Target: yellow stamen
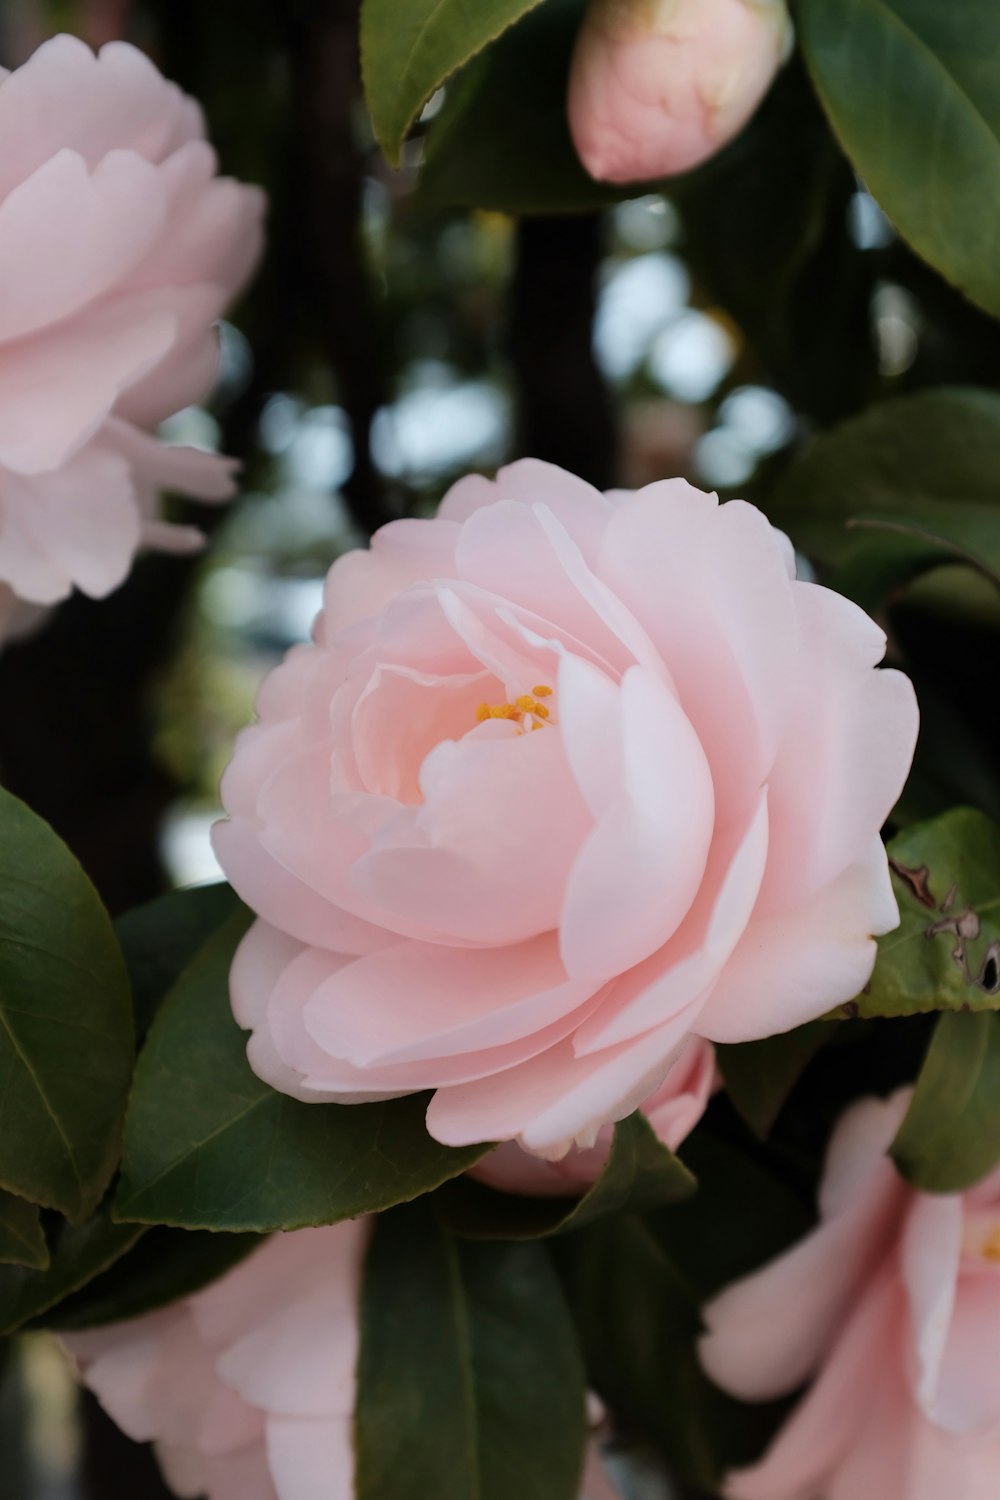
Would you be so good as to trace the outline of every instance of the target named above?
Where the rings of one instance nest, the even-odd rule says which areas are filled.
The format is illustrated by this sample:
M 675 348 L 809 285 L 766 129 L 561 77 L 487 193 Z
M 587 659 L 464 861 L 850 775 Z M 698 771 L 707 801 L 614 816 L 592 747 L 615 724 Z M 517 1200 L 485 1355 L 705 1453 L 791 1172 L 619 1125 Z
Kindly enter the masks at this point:
M 996 1226 L 983 1243 L 981 1252 L 984 1258 L 992 1262 L 1000 1262 L 1000 1226 Z
M 518 732 L 523 733 L 528 724 L 534 730 L 544 727 L 544 723 L 550 719 L 551 709 L 537 699 L 552 696 L 554 691 L 552 687 L 543 684 L 533 688 L 533 694 L 524 694 L 517 697 L 515 701 L 493 705 L 486 702 L 480 703 L 476 710 L 476 722 L 482 723 L 489 719 L 511 720 L 524 725 Z

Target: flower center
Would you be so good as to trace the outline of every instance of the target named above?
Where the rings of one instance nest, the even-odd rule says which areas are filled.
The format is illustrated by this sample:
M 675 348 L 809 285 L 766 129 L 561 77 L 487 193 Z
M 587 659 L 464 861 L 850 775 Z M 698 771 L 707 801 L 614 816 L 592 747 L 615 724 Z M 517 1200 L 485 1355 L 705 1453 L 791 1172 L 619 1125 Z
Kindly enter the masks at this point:
M 519 726 L 518 733 L 537 730 L 545 727 L 547 721 L 551 722 L 550 709 L 542 700 L 553 695 L 552 686 L 541 684 L 533 687 L 530 694 L 521 695 L 515 701 L 492 705 L 486 702 L 480 703 L 476 711 L 476 721 L 482 723 L 489 719 L 508 719 L 517 722 Z
M 1000 1222 L 996 1219 L 995 1210 L 974 1210 L 966 1214 L 963 1238 L 963 1248 L 964 1252 L 990 1264 L 1000 1266 Z

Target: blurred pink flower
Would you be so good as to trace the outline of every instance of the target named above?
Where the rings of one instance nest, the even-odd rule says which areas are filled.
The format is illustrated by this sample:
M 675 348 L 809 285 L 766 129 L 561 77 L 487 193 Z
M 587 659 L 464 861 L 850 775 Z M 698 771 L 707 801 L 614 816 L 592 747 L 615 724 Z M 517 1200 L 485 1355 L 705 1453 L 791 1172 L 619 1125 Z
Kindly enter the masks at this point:
M 686 171 L 712 156 L 747 124 L 791 50 L 793 35 L 785 0 L 592 0 L 576 45 L 569 84 L 569 121 L 577 150 L 587 171 L 597 180 L 615 182 L 648 180 Z
M 905 676 L 877 669 L 886 637 L 855 605 L 827 589 L 795 580 L 791 546 L 752 505 L 719 502 L 677 479 L 606 497 L 558 468 L 526 460 L 501 470 L 495 483 L 471 475 L 450 490 L 437 519 L 395 522 L 332 567 L 312 644 L 296 648 L 261 688 L 257 724 L 241 735 L 222 787 L 231 820 L 215 827 L 217 853 L 232 884 L 259 916 L 235 958 L 230 990 L 255 1071 L 276 1087 L 305 1100 L 356 1101 L 436 1089 L 427 1117 L 430 1132 L 445 1144 L 513 1140 L 550 1160 L 595 1143 L 602 1127 L 628 1114 L 658 1089 L 687 1035 L 734 1042 L 789 1029 L 856 995 L 871 976 L 877 934 L 899 921 L 879 829 L 903 786 L 917 730 L 916 700 Z
M 97 56 L 73 36 L 59 36 L 44 45 L 15 73 L 0 72 L 0 591 L 35 604 L 51 604 L 77 587 L 97 597 L 121 584 L 140 545 L 182 550 L 198 544 L 198 533 L 157 520 L 160 489 L 217 502 L 233 494 L 232 463 L 199 450 L 166 446 L 151 434 L 160 422 L 208 393 L 219 362 L 216 320 L 249 278 L 261 250 L 263 201 L 260 191 L 218 177 L 198 105 L 164 80 L 145 55 L 125 43 L 110 43 Z
M 502 1143 L 471 1170 L 469 1175 L 499 1190 L 533 1196 L 568 1196 L 580 1194 L 599 1179 L 611 1150 L 614 1126 L 604 1125 L 591 1149 L 572 1149 L 558 1161 L 548 1161 L 525 1151 L 514 1141 Z M 716 1082 L 715 1047 L 698 1037 L 690 1037 L 682 1046 L 660 1087 L 641 1107 L 656 1135 L 670 1150 L 675 1152 L 703 1115 Z
M 246 1260 L 195 1296 L 144 1317 L 65 1337 L 64 1343 L 80 1365 L 83 1379 L 118 1426 L 133 1440 L 153 1442 L 168 1485 L 180 1496 L 225 1500 L 346 1500 L 353 1492 L 353 1418 L 359 1338 L 358 1307 L 361 1266 L 372 1222 L 370 1218 L 272 1236 Z
M 368 1218 L 272 1236 L 243 1263 L 197 1294 L 150 1315 L 63 1338 L 84 1379 L 116 1424 L 133 1440 L 153 1442 L 167 1483 L 178 1496 L 211 1500 L 350 1500 L 354 1493 L 354 1423 L 361 1267 L 373 1220 Z M 589 1453 L 581 1500 L 619 1500 L 593 1443 Z
M 1000 1328 L 1000 1172 L 963 1195 L 927 1196 L 904 1184 L 886 1153 L 909 1102 L 906 1090 L 886 1102 L 867 1099 L 849 1109 L 832 1137 L 820 1198 L 820 1227 L 779 1259 L 724 1292 L 707 1307 L 702 1357 L 710 1376 L 726 1390 L 745 1400 L 764 1400 L 789 1393 L 811 1378 L 812 1385 L 759 1464 L 731 1475 L 724 1493 L 738 1500 L 943 1500 L 993 1500 L 1000 1492 L 1000 1380 L 996 1351 Z

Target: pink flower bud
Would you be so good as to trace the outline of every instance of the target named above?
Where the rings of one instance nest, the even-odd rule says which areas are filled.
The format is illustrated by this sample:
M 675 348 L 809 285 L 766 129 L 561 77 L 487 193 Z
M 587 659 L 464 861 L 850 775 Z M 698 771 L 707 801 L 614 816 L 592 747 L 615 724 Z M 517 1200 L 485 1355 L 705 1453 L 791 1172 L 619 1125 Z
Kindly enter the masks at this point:
M 713 155 L 746 125 L 791 49 L 793 34 L 785 0 L 593 0 L 575 48 L 569 87 L 569 120 L 576 148 L 587 171 L 597 180 L 620 182 L 648 180 L 688 170 Z

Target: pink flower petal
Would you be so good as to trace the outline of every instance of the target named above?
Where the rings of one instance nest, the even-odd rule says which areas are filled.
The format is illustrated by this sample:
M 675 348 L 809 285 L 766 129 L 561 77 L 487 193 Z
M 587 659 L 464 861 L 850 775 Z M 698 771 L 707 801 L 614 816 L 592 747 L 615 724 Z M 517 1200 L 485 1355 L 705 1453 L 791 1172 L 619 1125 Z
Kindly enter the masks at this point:
M 305 1023 L 321 1048 L 359 1067 L 450 1058 L 524 1040 L 578 1009 L 595 991 L 589 982 L 567 980 L 554 937 L 544 936 L 520 945 L 482 952 L 407 942 L 358 960 L 334 973 L 306 1008 Z
M 350 882 L 360 914 L 381 919 L 400 932 L 444 934 L 459 942 L 491 945 L 520 942 L 557 926 L 566 877 L 591 820 L 568 770 L 561 737 L 553 728 L 518 736 L 513 724 L 502 739 L 473 733 L 460 741 L 444 740 L 426 758 L 419 774 L 424 803 L 386 822 L 351 868 Z
M 660 951 L 616 982 L 607 1001 L 576 1037 L 576 1049 L 581 1054 L 621 1042 L 642 1034 L 708 993 L 746 929 L 757 897 L 765 865 L 768 838 L 767 791 L 763 791 L 746 826 L 733 825 L 716 833 L 698 895 L 679 929 Z
M 901 792 L 915 744 L 918 714 L 912 684 L 898 671 L 874 670 L 884 651 L 885 636 L 861 610 L 840 595 L 814 585 L 798 583 L 793 594 L 803 642 L 794 712 L 770 777 L 771 849 L 761 899 L 761 916 L 795 910 L 863 854 L 872 832 L 882 825 Z M 814 796 L 817 784 L 825 788 L 822 799 Z
M 439 1088 L 427 1111 L 429 1133 L 444 1144 L 457 1146 L 480 1141 L 517 1138 L 526 1149 L 557 1159 L 574 1143 L 591 1146 L 601 1126 L 625 1117 L 657 1088 L 668 1071 L 674 1053 L 694 1022 L 695 1013 L 684 1013 L 669 1024 L 633 1042 L 579 1059 L 568 1040 L 525 1062 L 470 1083 Z
M 721 1292 L 702 1312 L 708 1332 L 699 1345 L 702 1362 L 713 1381 L 743 1400 L 768 1400 L 792 1391 L 817 1370 L 832 1349 L 849 1310 L 887 1252 L 903 1208 L 905 1190 L 888 1159 L 883 1159 L 863 1193 L 845 1210 L 757 1272 Z
M 961 1201 L 945 1199 L 954 1213 L 938 1209 L 938 1223 L 931 1229 L 927 1213 L 904 1247 L 907 1284 L 917 1345 L 918 1399 L 928 1418 L 938 1427 L 970 1445 L 978 1434 L 996 1441 L 1000 1418 L 1000 1374 L 995 1356 L 1000 1335 L 1000 1287 L 994 1266 L 964 1271 L 957 1280 L 956 1227 L 960 1233 Z
M 791 1029 L 858 995 L 870 977 L 877 953 L 874 936 L 894 929 L 899 919 L 883 845 L 876 838 L 859 862 L 849 867 L 805 907 L 786 917 L 754 918 L 723 970 L 703 1013 L 699 1029 L 714 1042 L 738 1042 Z
M 0 340 L 11 340 L 56 323 L 102 297 L 145 255 L 161 233 L 165 212 L 165 194 L 158 170 L 135 153 L 117 150 L 105 157 L 91 176 L 81 155 L 63 148 L 0 202 Z
M 892 1354 L 897 1313 L 891 1281 L 884 1277 L 877 1287 L 868 1291 L 849 1313 L 843 1332 L 817 1380 L 756 1466 L 729 1474 L 724 1491 L 729 1500 L 812 1500 L 813 1495 L 838 1494 L 838 1500 L 881 1500 L 906 1494 L 898 1485 L 898 1471 L 893 1474 L 897 1487 L 839 1491 L 827 1489 L 832 1475 L 841 1471 L 863 1424 L 865 1409 L 887 1378 L 892 1379 Z
M 167 353 L 177 336 L 178 318 L 159 297 L 142 294 L 130 300 L 113 300 L 80 315 L 68 325 L 57 327 L 31 339 L 19 350 L 17 359 L 5 359 L 0 366 L 0 464 L 21 474 L 35 474 L 57 467 L 91 439 L 124 390 Z
M 294 1096 L 349 1102 L 386 1098 L 443 1085 L 468 1082 L 514 1065 L 547 1050 L 573 1030 L 599 1000 L 597 995 L 538 1031 L 484 1049 L 404 1062 L 354 1066 L 334 1050 L 338 1043 L 337 1017 L 324 1002 L 341 968 L 334 955 L 310 948 L 294 959 L 280 975 L 268 1003 L 266 1029 L 257 1031 L 247 1047 L 252 1066 L 293 1068 L 297 1076 Z
M 622 791 L 583 844 L 568 879 L 560 926 L 563 959 L 570 975 L 609 978 L 642 961 L 668 940 L 692 905 L 702 879 L 711 842 L 714 807 L 711 774 L 695 732 L 666 686 L 639 667 L 630 668 L 622 683 L 618 721 L 607 729 L 621 735 Z
M 964 1429 L 1000 1420 L 1000 1373 L 983 1387 L 977 1368 L 976 1347 L 983 1347 L 984 1330 L 992 1307 L 994 1322 L 1000 1331 L 1000 1294 L 986 1299 L 986 1306 L 977 1308 L 971 1326 L 975 1330 L 972 1344 L 961 1334 L 970 1332 L 969 1309 L 964 1287 L 961 1305 L 956 1309 L 956 1295 L 963 1244 L 963 1207 L 961 1197 L 917 1195 L 908 1212 L 901 1248 L 901 1269 L 909 1303 L 913 1329 L 915 1361 L 913 1375 L 916 1398 L 927 1414 L 942 1426 Z M 943 1386 L 957 1365 L 963 1372 L 960 1378 L 972 1402 Z M 951 1350 L 963 1345 L 961 1359 L 952 1362 L 947 1375 L 943 1368 L 946 1346 Z M 955 1327 L 965 1316 L 965 1328 Z
M 625 598 L 661 654 L 677 686 L 681 704 L 699 736 L 712 770 L 720 826 L 745 814 L 771 768 L 791 708 L 798 653 L 798 629 L 783 548 L 763 515 L 738 501 L 719 507 L 714 496 L 704 495 L 679 479 L 648 486 L 614 511 L 605 536 L 600 576 Z
M 353 1422 L 342 1417 L 331 1417 L 321 1421 L 272 1416 L 268 1422 L 267 1441 L 268 1456 L 278 1500 L 316 1500 L 320 1496 L 329 1496 L 331 1500 L 347 1500 L 354 1492 Z

